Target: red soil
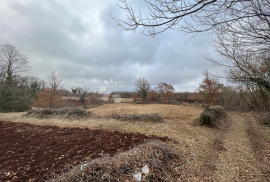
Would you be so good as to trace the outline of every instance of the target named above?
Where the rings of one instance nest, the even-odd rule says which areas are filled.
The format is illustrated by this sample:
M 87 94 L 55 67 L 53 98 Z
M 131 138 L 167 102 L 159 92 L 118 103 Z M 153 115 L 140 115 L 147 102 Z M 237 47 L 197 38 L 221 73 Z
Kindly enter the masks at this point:
M 109 154 L 111 156 L 117 152 L 127 150 L 136 145 L 142 143 L 147 140 L 153 139 L 168 140 L 167 137 L 146 136 L 138 133 L 124 133 L 117 131 L 96 130 L 77 128 L 62 128 L 54 126 L 45 126 L 33 125 L 25 123 L 18 123 L 6 121 L 0 121 L 0 181 L 5 181 L 9 180 L 14 181 L 42 181 L 49 178 L 52 173 L 60 174 L 66 165 L 77 165 L 88 158 L 92 159 L 100 157 L 105 154 Z

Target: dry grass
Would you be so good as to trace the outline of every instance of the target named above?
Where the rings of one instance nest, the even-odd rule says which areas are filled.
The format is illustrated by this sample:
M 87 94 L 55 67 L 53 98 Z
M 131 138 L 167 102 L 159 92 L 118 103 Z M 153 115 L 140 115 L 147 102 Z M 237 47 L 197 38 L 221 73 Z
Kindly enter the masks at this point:
M 156 104 L 134 104 L 124 103 L 121 103 L 117 104 L 106 104 L 100 107 L 94 108 L 89 109 L 91 112 L 99 116 L 105 116 L 117 114 L 120 115 L 135 114 L 133 115 L 148 114 L 156 114 L 160 115 L 163 119 L 179 119 L 183 120 L 188 119 L 193 119 L 193 116 L 199 116 L 203 110 L 202 108 L 196 107 L 192 107 L 181 105 Z
M 132 98 L 122 98 L 122 101 L 120 102 L 125 103 L 130 103 L 134 101 L 134 99 Z
M 63 96 L 62 99 L 65 100 L 71 99 L 74 100 L 72 99 L 79 100 L 81 99 L 77 96 Z
M 270 146 L 270 131 L 269 126 L 258 126 L 259 129 L 258 129 L 262 135 L 263 140 L 264 140 L 269 143 Z

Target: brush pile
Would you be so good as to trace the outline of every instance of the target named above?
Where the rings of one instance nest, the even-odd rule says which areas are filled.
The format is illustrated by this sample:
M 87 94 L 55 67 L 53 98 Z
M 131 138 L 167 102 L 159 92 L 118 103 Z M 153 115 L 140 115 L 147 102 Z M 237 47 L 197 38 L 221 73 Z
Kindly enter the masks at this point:
M 61 175 L 57 176 L 50 181 L 56 182 L 77 181 L 83 182 L 90 181 L 112 181 L 110 182 L 119 181 L 176 181 L 181 175 L 181 164 L 179 154 L 168 146 L 165 145 L 158 141 L 153 141 L 126 152 L 120 153 L 115 156 L 111 157 L 105 157 L 86 162 L 80 166 L 74 167 Z

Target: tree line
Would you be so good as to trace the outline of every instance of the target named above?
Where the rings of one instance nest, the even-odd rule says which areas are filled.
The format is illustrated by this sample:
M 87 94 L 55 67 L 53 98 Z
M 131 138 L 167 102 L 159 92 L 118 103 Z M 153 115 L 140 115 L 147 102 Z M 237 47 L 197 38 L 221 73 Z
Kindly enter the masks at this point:
M 226 76 L 227 84 L 222 83 L 215 75 L 211 75 L 208 71 L 203 71 L 204 78 L 200 84 L 197 92 L 193 92 L 177 93 L 172 85 L 167 83 L 161 82 L 157 84 L 155 88 L 151 88 L 149 81 L 144 78 L 140 78 L 135 82 L 136 92 L 120 92 L 121 97 L 126 97 L 133 98 L 135 102 L 139 100 L 156 102 L 163 101 L 173 102 L 173 101 L 196 102 L 201 102 L 220 105 L 229 110 L 246 111 L 256 110 L 257 111 L 268 111 L 270 107 L 269 74 L 269 54 L 258 54 L 252 55 L 253 60 L 249 59 L 249 55 L 245 55 L 245 60 L 240 56 L 236 56 L 231 60 L 225 59 L 229 62 L 233 60 L 236 66 L 227 68 Z M 90 88 L 86 86 L 74 88 L 71 88 L 71 91 L 63 89 L 62 80 L 54 71 L 50 74 L 46 80 L 41 80 L 37 77 L 25 75 L 30 71 L 28 59 L 26 55 L 21 54 L 19 50 L 14 46 L 9 44 L 0 45 L 0 112 L 14 112 L 29 110 L 32 106 L 44 108 L 48 107 L 53 108 L 61 107 L 69 105 L 63 101 L 63 95 L 72 94 L 78 97 L 82 105 L 86 106 L 89 102 L 99 104 L 101 95 L 97 93 L 90 93 Z M 223 50 L 228 50 L 223 47 Z M 116 94 L 111 92 L 111 95 Z M 235 59 L 241 60 L 241 62 Z M 224 53 L 223 55 L 228 55 Z
M 13 45 L 7 44 L 0 45 L 0 108 L 0 112 L 18 112 L 28 110 L 36 104 L 42 103 L 44 106 L 57 107 L 60 102 L 62 96 L 60 90 L 62 86 L 61 83 L 61 78 L 53 71 L 47 80 L 41 80 L 37 77 L 27 75 L 31 69 L 29 65 L 29 60 L 28 56 L 24 55 Z

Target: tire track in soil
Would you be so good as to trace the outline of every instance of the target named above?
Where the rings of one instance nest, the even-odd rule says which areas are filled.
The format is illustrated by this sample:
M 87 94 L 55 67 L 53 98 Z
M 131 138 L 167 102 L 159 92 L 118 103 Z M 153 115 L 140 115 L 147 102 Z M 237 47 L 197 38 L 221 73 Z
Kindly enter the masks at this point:
M 218 161 L 216 163 L 216 167 L 217 169 L 214 177 L 214 181 L 265 181 L 261 172 L 259 162 L 257 161 L 255 153 L 253 152 L 252 143 L 248 135 L 248 124 L 245 118 L 241 114 L 233 113 L 229 113 L 230 117 L 232 120 L 232 124 L 229 131 L 226 135 L 224 141 L 224 148 L 226 148 L 226 151 L 221 151 L 218 157 Z
M 227 132 L 229 132 L 231 123 L 229 118 L 228 115 L 225 119 L 224 117 L 222 121 L 220 124 L 218 129 L 215 130 L 217 130 L 216 137 L 212 143 L 211 147 L 209 148 L 209 152 L 204 161 L 204 164 L 200 167 L 201 181 L 214 181 L 214 175 L 217 169 L 216 164 L 219 158 L 219 154 L 223 151 L 226 151 L 226 148 L 224 148 L 223 143 L 224 138 Z
M 62 128 L 55 126 L 43 126 L 33 125 L 26 123 L 21 123 L 6 121 L 0 121 L 0 182 L 11 180 L 12 182 L 19 181 L 41 181 L 48 178 L 52 173 L 56 174 L 60 174 L 65 167 L 71 165 L 78 165 L 84 160 L 97 158 L 107 154 L 111 156 L 118 152 L 127 150 L 134 146 L 149 140 L 155 139 L 164 141 L 169 140 L 167 137 L 148 136 L 137 133 L 124 133 L 117 131 L 95 130 L 84 128 Z
M 248 118 L 247 116 L 246 118 L 248 125 L 248 131 L 247 131 L 251 142 L 252 144 L 253 151 L 255 152 L 256 156 L 256 157 L 260 163 L 261 171 L 262 173 L 265 177 L 267 181 L 270 181 L 270 142 L 265 142 L 267 141 L 263 140 L 262 134 L 259 132 L 258 125 L 255 119 L 251 114 Z

